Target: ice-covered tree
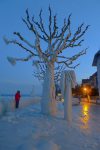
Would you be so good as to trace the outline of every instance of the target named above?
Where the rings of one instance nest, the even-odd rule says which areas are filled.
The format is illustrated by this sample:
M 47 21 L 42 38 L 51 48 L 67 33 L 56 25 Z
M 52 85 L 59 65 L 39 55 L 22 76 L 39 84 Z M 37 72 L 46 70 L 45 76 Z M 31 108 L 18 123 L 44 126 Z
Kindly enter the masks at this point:
M 61 69 L 60 72 L 66 67 L 73 68 L 75 68 L 78 64 L 74 66 L 73 67 L 73 63 L 77 58 L 86 53 L 86 49 L 81 50 L 80 52 L 70 57 L 68 57 L 63 54 L 64 50 L 66 50 L 70 48 L 79 47 L 81 46 L 84 39 L 82 39 L 83 36 L 86 32 L 89 26 L 84 26 L 84 24 L 82 24 L 78 27 L 74 33 L 72 33 L 71 26 L 71 15 L 69 15 L 67 21 L 65 17 L 62 27 L 63 28 L 59 28 L 57 24 L 57 15 L 53 15 L 50 6 L 49 7 L 49 14 L 48 18 L 49 21 L 47 26 L 45 28 L 45 26 L 42 15 L 42 8 L 40 11 L 39 15 L 39 19 L 37 22 L 34 17 L 35 16 L 31 17 L 27 8 L 26 13 L 26 17 L 21 19 L 25 24 L 28 30 L 32 32 L 35 38 L 34 43 L 33 45 L 33 41 L 29 41 L 19 32 L 14 32 L 14 35 L 18 37 L 20 39 L 18 40 L 14 40 L 16 39 L 9 40 L 6 38 L 4 38 L 6 44 L 13 44 L 17 45 L 25 51 L 27 52 L 27 57 L 25 58 L 14 58 L 8 57 L 8 60 L 13 64 L 15 64 L 17 60 L 18 61 L 27 61 L 31 59 L 33 59 L 33 65 L 42 71 L 42 73 L 39 73 L 41 78 L 42 76 L 44 80 L 43 91 L 43 97 L 41 103 L 41 109 L 44 114 L 55 115 L 56 113 L 55 89 L 54 78 L 59 75 L 59 69 Z M 47 47 L 44 51 L 43 45 L 42 47 L 42 42 L 44 42 Z M 57 74 L 55 72 L 54 74 L 54 70 L 58 71 Z M 57 67 L 60 68 L 57 70 Z
M 37 68 L 33 73 L 34 77 L 39 78 L 37 79 L 43 81 L 45 77 L 46 72 L 46 68 L 45 64 L 39 64 L 38 70 Z M 66 66 L 60 65 L 59 65 L 55 67 L 54 70 L 54 80 L 56 84 L 59 84 L 60 79 L 61 75 L 61 74 L 66 68 Z

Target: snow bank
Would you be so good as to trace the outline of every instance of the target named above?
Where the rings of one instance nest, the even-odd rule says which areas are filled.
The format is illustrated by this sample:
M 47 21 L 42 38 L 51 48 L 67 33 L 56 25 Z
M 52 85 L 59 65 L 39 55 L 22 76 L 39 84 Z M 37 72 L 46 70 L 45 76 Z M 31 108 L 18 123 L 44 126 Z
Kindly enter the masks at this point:
M 8 100 L 10 101 L 5 100 L 1 100 L 3 101 L 0 101 L 0 116 L 4 115 L 6 112 L 10 111 L 14 111 L 15 109 L 15 101 L 13 100 Z M 37 103 L 40 101 L 40 97 L 30 97 L 32 98 L 24 99 L 24 98 L 20 100 L 19 107 L 19 108 L 23 108 L 29 105 Z
M 59 146 L 52 141 L 49 141 L 45 139 L 46 140 L 40 140 L 37 145 L 36 148 L 38 150 L 59 150 Z

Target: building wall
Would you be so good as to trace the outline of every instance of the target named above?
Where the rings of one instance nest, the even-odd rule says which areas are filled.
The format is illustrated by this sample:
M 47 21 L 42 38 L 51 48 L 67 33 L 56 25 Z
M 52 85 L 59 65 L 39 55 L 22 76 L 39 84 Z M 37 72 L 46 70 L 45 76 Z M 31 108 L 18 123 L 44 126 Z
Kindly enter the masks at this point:
M 93 87 L 94 88 L 98 88 L 97 75 L 97 73 L 95 73 L 88 78 L 90 79 L 82 79 L 82 85 L 89 85 Z
M 98 88 L 97 73 L 98 72 L 95 73 L 91 76 L 90 76 L 89 80 L 90 78 L 90 85 L 94 87 L 94 88 Z
M 100 97 L 100 56 L 98 57 L 97 66 L 97 73 L 98 85 L 99 95 Z

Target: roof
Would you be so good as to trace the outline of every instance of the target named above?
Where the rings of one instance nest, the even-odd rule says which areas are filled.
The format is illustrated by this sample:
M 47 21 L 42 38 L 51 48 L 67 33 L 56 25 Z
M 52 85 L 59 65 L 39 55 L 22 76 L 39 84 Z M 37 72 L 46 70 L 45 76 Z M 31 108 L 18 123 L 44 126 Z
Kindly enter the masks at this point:
M 97 62 L 98 58 L 100 55 L 100 49 L 95 55 L 93 61 L 92 66 L 97 66 Z
M 97 76 L 97 71 L 91 75 L 90 78 Z
M 89 83 L 90 79 L 82 79 L 82 84 L 84 84 Z

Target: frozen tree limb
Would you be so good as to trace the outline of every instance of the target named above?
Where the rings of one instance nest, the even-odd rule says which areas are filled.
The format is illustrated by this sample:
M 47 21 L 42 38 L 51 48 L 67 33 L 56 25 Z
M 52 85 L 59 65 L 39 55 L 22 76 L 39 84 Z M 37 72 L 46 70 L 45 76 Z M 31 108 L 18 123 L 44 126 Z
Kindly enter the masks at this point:
M 16 40 L 8 40 L 8 39 L 4 37 L 5 38 L 3 38 L 6 44 L 13 44 L 17 45 L 23 49 L 24 50 L 28 52 L 34 56 L 39 56 L 33 52 L 31 51 L 33 50 L 30 50 L 24 46 Z
M 19 61 L 28 61 L 29 60 L 34 56 L 30 55 L 24 58 L 19 58 L 9 57 L 8 55 L 7 59 L 12 65 L 16 65 L 16 62 Z
M 30 47 L 36 49 L 36 47 L 34 45 L 30 44 L 30 42 L 25 39 L 19 32 L 14 32 L 13 34 L 19 37 L 20 40 L 24 42 Z

